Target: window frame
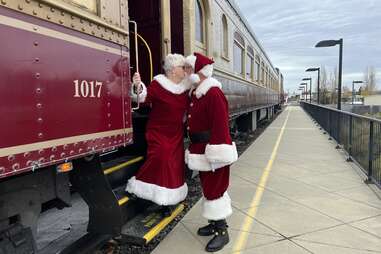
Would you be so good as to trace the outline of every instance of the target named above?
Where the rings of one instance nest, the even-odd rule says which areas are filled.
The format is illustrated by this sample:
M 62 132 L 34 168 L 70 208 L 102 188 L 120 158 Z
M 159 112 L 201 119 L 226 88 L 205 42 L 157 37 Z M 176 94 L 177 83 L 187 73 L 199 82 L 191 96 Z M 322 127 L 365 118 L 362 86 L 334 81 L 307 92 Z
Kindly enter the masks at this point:
M 196 0 L 195 3 L 195 13 L 194 11 L 195 18 L 194 22 L 195 28 L 194 34 L 195 38 L 195 42 L 197 46 L 201 48 L 206 50 L 207 39 L 206 30 L 206 13 L 203 1 L 201 0 Z M 202 40 L 204 41 L 199 41 L 197 38 L 197 26 L 196 11 L 198 4 L 200 7 L 201 13 L 201 18 L 202 36 Z
M 260 58 L 258 54 L 256 54 L 255 57 L 254 69 L 255 81 L 260 82 L 260 76 L 261 66 L 261 62 Z M 256 65 L 257 67 L 257 68 L 255 67 Z
M 222 39 L 221 52 L 221 56 L 227 60 L 229 60 L 229 40 L 228 23 L 227 18 L 225 14 L 222 14 L 221 20 L 222 28 L 222 34 L 221 32 Z
M 247 59 L 245 61 L 246 66 L 247 67 L 248 59 L 250 62 L 250 70 L 249 74 L 247 69 L 248 68 L 246 68 L 245 72 L 246 72 L 246 77 L 249 76 L 249 80 L 254 81 L 254 63 L 255 59 L 253 47 L 252 48 L 249 44 L 247 47 L 246 53 Z
M 233 55 L 233 68 L 234 72 L 242 77 L 245 77 L 245 67 L 244 65 L 246 64 L 245 57 L 245 42 L 243 36 L 237 31 L 235 31 L 234 36 Z M 234 51 L 236 45 L 240 50 L 241 48 L 241 73 L 237 72 L 236 73 L 235 66 L 236 61 Z
M 76 8 L 80 9 L 81 11 L 85 11 L 86 13 L 90 13 L 97 16 L 98 17 L 100 17 L 100 0 L 90 0 L 88 1 L 93 1 L 95 4 L 95 10 L 90 9 L 85 6 L 87 5 L 81 5 L 81 4 L 76 2 L 76 0 L 61 0 L 64 2 L 70 5 L 70 6 L 74 6 Z

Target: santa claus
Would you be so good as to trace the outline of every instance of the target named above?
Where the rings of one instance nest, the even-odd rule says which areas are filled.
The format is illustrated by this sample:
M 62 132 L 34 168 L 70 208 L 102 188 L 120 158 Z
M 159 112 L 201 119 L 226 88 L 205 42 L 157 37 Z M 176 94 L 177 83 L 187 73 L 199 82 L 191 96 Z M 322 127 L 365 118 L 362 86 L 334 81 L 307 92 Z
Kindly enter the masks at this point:
M 198 234 L 202 236 L 215 235 L 208 243 L 206 247 L 206 251 L 211 252 L 217 251 L 223 248 L 229 241 L 226 218 L 232 214 L 231 201 L 227 191 L 229 184 L 229 165 L 236 161 L 238 157 L 236 147 L 230 136 L 228 118 L 228 103 L 221 88 L 221 83 L 212 77 L 214 61 L 201 54 L 194 53 L 194 55 L 188 56 L 186 60 L 187 65 L 192 66 L 194 73 L 190 78 L 195 83 L 194 88 L 191 92 L 191 100 L 188 115 L 188 125 L 187 129 L 191 143 L 189 149 L 185 153 L 185 161 L 190 169 L 199 171 L 200 178 L 203 192 L 202 211 L 202 216 L 209 220 L 209 224 L 199 229 Z
M 151 106 L 152 109 L 150 113 L 146 131 L 146 138 L 148 146 L 147 158 L 144 164 L 139 170 L 135 176 L 128 180 L 126 191 L 135 194 L 137 197 L 142 198 L 163 206 L 163 215 L 168 217 L 171 213 L 170 206 L 174 205 L 185 199 L 188 190 L 184 174 L 184 148 L 183 144 L 184 124 L 184 116 L 189 104 L 189 99 L 188 94 L 189 86 L 182 82 L 185 76 L 184 67 L 185 59 L 182 55 L 176 54 L 169 54 L 165 59 L 164 65 L 165 75 L 160 75 L 156 76 L 147 89 L 141 81 L 139 74 L 135 74 L 133 80 L 135 86 L 140 86 L 139 101 Z M 133 97 L 137 97 L 136 93 Z

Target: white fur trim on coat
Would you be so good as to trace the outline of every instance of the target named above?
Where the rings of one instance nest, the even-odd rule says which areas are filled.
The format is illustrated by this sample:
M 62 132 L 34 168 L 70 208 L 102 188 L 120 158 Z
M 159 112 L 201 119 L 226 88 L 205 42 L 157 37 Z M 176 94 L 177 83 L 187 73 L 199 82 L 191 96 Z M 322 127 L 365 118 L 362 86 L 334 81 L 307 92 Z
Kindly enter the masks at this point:
M 214 200 L 207 200 L 204 196 L 202 203 L 202 216 L 207 219 L 210 220 L 220 220 L 225 219 L 232 214 L 231 200 L 227 192 L 225 192 L 222 197 L 219 198 Z
M 147 94 L 147 89 L 143 82 L 141 82 L 140 85 L 142 86 L 142 90 L 140 94 L 139 95 L 139 103 L 141 103 L 145 102 Z M 134 92 L 133 86 L 131 86 L 131 96 L 133 101 L 136 102 L 137 102 L 137 93 Z
M 149 183 L 144 182 L 140 180 L 137 180 L 135 176 L 129 179 L 126 187 L 126 191 L 134 194 L 140 198 L 144 199 L 149 200 L 159 205 L 173 205 L 177 204 L 182 201 L 186 198 L 188 192 L 188 188 L 185 182 L 181 187 L 173 189 L 167 188 L 157 185 Z
M 227 165 L 231 164 L 236 161 L 237 161 L 238 157 L 238 155 L 236 147 L 235 142 L 233 142 L 232 145 L 226 144 L 221 144 L 215 145 L 207 144 L 205 150 L 205 155 L 208 161 L 212 163 L 224 163 Z
M 188 148 L 185 152 L 185 162 L 188 166 L 189 169 L 197 171 L 215 171 L 215 170 L 223 167 L 224 166 L 228 165 L 230 164 L 215 162 L 217 163 L 211 163 L 204 154 L 191 154 Z
M 208 92 L 210 88 L 215 87 L 219 87 L 217 88 L 222 89 L 222 87 L 221 83 L 217 80 L 211 77 L 210 77 L 201 82 L 201 83 L 196 89 L 196 96 L 198 99 L 200 98 Z
M 166 90 L 174 94 L 181 94 L 188 90 L 190 88 L 190 84 L 187 82 L 182 82 L 178 84 L 177 84 L 168 79 L 165 75 L 161 74 L 158 75 L 153 78 Z
M 207 65 L 205 65 L 199 72 L 203 74 L 204 76 L 210 78 L 208 77 L 212 77 L 213 73 L 213 65 L 209 64 Z

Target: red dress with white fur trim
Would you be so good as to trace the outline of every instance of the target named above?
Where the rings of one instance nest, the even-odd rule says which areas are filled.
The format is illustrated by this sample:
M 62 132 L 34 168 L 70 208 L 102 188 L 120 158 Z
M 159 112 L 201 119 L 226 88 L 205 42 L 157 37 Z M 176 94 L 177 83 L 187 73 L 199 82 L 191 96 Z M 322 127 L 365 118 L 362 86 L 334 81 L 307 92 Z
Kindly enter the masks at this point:
M 200 171 L 200 177 L 204 195 L 203 208 L 203 216 L 210 220 L 217 220 L 224 219 L 232 214 L 231 201 L 227 193 L 227 189 L 229 185 L 229 165 L 238 159 L 238 157 L 235 145 L 232 141 L 230 136 L 228 120 L 228 103 L 222 91 L 220 82 L 213 78 L 208 78 L 202 82 L 192 94 L 188 118 L 188 131 L 190 134 L 195 133 L 209 131 L 210 137 L 208 142 L 191 144 L 185 155 L 185 159 L 190 169 Z
M 188 189 L 185 182 L 184 169 L 184 148 L 183 144 L 184 126 L 183 119 L 189 103 L 188 89 L 185 85 L 173 83 L 163 75 L 157 75 L 147 89 L 143 85 L 143 91 L 141 94 L 141 101 L 151 105 L 152 109 L 149 116 L 146 133 L 146 139 L 148 144 L 147 159 L 136 175 L 129 180 L 127 184 L 126 191 L 133 193 L 139 197 L 145 199 L 150 200 L 160 205 L 174 205 L 185 199 Z

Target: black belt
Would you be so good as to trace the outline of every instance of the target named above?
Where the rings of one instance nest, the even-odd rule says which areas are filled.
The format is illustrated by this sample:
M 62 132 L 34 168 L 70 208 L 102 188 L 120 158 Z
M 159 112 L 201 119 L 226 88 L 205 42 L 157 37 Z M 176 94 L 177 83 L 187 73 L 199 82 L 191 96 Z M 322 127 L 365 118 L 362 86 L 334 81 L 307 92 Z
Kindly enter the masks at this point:
M 209 141 L 210 139 L 210 133 L 209 131 L 205 131 L 203 132 L 189 133 L 189 136 L 191 143 L 205 143 Z

